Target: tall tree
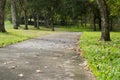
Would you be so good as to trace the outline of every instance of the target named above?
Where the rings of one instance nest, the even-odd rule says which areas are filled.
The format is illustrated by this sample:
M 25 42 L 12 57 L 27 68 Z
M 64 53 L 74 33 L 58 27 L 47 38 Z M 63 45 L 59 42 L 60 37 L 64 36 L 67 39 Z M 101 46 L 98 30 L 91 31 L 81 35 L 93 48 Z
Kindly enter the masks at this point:
M 42 16 L 42 9 L 43 11 L 45 1 L 43 0 L 32 0 L 30 1 L 29 2 L 29 7 L 31 7 L 30 10 L 31 14 L 32 12 L 32 16 L 34 19 L 34 24 L 35 28 L 39 29 L 40 18 L 38 17 Z
M 6 32 L 4 25 L 4 20 L 5 8 L 6 0 L 0 0 L 0 32 Z
M 107 3 L 109 7 L 110 15 L 110 30 L 112 31 L 115 26 L 116 27 L 117 26 L 118 27 L 120 20 L 120 1 L 118 0 L 107 0 Z M 113 23 L 117 23 L 117 25 L 114 25 L 114 27 L 113 26 Z
M 110 36 L 109 23 L 109 14 L 107 5 L 105 0 L 97 0 L 97 1 L 99 7 L 101 18 L 102 32 L 100 40 L 105 41 L 110 41 Z
M 25 28 L 23 29 L 28 30 L 28 14 L 27 16 L 28 9 L 28 5 L 27 7 L 28 3 L 27 5 L 28 1 L 29 0 L 18 0 L 19 3 L 24 13 L 24 18 Z
M 12 17 L 12 21 L 14 28 L 14 29 L 18 29 L 19 25 L 19 20 L 18 22 L 19 19 L 18 18 L 16 5 L 16 1 L 14 0 L 10 0 L 11 2 L 11 11 Z
M 46 12 L 46 16 L 45 16 L 47 21 L 49 21 L 49 24 L 52 29 L 52 31 L 56 30 L 54 29 L 54 25 L 55 17 L 57 13 L 60 9 L 61 5 L 60 7 L 61 0 L 45 0 L 45 3 L 46 7 L 45 5 Z

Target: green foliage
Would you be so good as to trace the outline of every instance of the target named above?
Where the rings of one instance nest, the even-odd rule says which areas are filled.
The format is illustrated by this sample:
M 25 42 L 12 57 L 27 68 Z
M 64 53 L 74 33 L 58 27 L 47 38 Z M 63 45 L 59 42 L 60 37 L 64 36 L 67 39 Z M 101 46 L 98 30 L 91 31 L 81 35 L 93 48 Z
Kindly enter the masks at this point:
M 110 13 L 112 13 L 109 15 L 113 16 L 116 16 L 120 14 L 120 1 L 118 0 L 108 0 L 107 3 L 110 9 Z
M 85 57 L 88 62 L 88 64 L 90 68 L 94 74 L 96 77 L 97 75 L 97 80 L 119 80 L 120 78 L 120 36 L 119 38 L 120 33 L 114 32 L 111 33 L 112 41 L 110 42 L 99 42 L 98 40 L 100 36 L 99 37 L 100 33 L 98 32 L 84 32 L 81 38 L 81 45 L 80 45 L 82 49 L 82 51 L 81 55 Z
M 86 27 L 82 26 L 77 26 L 73 25 L 69 26 L 56 26 L 56 28 L 57 28 L 61 31 L 76 32 L 80 32 L 87 31 L 91 31 L 90 27 L 89 29 L 89 25 L 88 23 Z
M 29 39 L 44 35 L 53 33 L 57 33 L 56 32 L 52 32 L 48 31 L 48 28 L 47 31 L 43 31 L 40 29 L 41 30 L 36 30 L 32 28 L 29 30 L 23 30 L 23 28 L 18 30 L 16 30 L 12 29 L 12 24 L 10 24 L 7 20 L 6 25 L 7 33 L 0 33 L 0 47 L 1 47 L 12 44 L 23 41 L 27 39 Z M 44 30 L 46 30 L 45 27 Z M 32 27 L 34 26 L 29 26 Z

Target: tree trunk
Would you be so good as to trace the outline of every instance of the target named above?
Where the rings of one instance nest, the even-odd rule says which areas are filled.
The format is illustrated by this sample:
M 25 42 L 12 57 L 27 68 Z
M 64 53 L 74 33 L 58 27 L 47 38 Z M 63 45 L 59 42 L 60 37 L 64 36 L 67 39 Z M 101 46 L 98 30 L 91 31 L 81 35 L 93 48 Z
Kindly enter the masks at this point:
M 92 30 L 96 31 L 96 19 L 95 15 L 93 21 L 94 29 Z
M 101 18 L 98 18 L 99 22 L 98 21 L 99 29 L 100 31 L 101 29 Z
M 19 23 L 18 19 L 19 21 L 17 13 L 16 4 L 15 0 L 10 0 L 11 2 L 11 10 L 12 18 L 12 22 L 14 27 L 12 28 L 17 29 L 18 29 L 19 25 Z
M 50 22 L 52 30 L 53 31 L 55 31 L 54 24 L 54 18 L 52 17 Z
M 25 28 L 23 29 L 28 30 L 28 17 L 27 12 L 27 8 L 23 6 L 23 2 L 22 4 L 21 0 L 18 0 L 21 7 L 24 13 L 24 20 Z
M 27 12 L 28 11 L 24 10 L 24 15 L 25 27 L 25 28 L 23 29 L 28 30 L 28 21 Z
M 37 13 L 37 29 L 39 29 L 39 15 Z
M 34 28 L 37 28 L 37 20 L 35 15 L 33 16 L 34 20 Z
M 109 22 L 110 27 L 110 31 L 113 31 L 113 21 L 114 20 L 110 19 L 110 24 Z
M 65 19 L 62 19 L 61 21 L 61 25 L 64 26 L 66 25 Z
M 81 26 L 83 26 L 83 19 L 81 15 Z
M 50 21 L 51 20 L 47 19 L 45 21 L 45 27 L 48 28 L 50 27 Z
M 98 5 L 99 7 L 101 18 L 101 20 L 102 32 L 100 40 L 103 41 L 110 41 L 110 36 L 109 23 L 109 15 L 107 5 L 105 1 L 106 0 L 97 0 Z
M 84 16 L 84 22 L 85 20 L 84 24 L 86 25 L 84 25 L 86 28 L 87 24 L 87 15 Z
M 0 0 L 0 32 L 6 32 L 4 25 L 4 21 L 5 9 L 6 0 Z

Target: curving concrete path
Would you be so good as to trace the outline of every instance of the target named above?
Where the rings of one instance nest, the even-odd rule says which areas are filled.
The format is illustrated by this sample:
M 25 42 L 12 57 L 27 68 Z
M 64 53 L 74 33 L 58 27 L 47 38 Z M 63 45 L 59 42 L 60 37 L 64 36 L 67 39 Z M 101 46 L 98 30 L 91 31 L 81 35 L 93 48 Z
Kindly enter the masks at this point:
M 0 80 L 94 80 L 92 76 L 85 70 L 83 68 L 81 65 L 83 62 L 80 56 L 76 54 L 76 52 L 74 49 L 76 48 L 76 44 L 74 44 L 78 41 L 81 34 L 82 33 L 72 32 L 65 32 L 57 34 L 52 34 L 29 40 L 3 48 L 0 48 Z

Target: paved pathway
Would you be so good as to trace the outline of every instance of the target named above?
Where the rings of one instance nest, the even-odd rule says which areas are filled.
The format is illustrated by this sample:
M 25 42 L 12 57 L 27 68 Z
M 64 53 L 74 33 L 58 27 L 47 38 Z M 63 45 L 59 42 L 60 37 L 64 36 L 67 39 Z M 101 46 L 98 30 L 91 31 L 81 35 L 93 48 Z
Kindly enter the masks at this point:
M 10 46 L 4 48 L 0 48 L 0 80 L 93 80 L 93 78 L 89 76 L 89 75 L 80 65 L 82 62 L 81 58 L 76 53 L 73 48 L 77 47 L 76 46 L 75 44 L 78 40 L 81 34 L 82 33 L 71 32 L 73 33 L 67 32 L 63 32 L 65 33 L 53 34 L 49 35 L 33 39 L 22 42 L 14 45 L 10 45 Z

